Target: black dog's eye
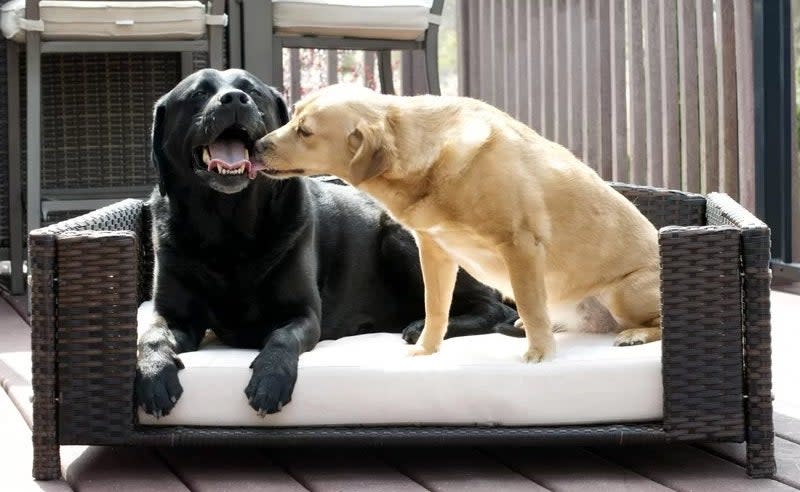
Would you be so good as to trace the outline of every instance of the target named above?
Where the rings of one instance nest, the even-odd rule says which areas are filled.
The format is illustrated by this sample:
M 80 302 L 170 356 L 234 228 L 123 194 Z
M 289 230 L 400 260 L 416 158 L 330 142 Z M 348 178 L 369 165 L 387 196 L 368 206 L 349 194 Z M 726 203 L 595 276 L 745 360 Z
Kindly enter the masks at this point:
M 198 99 L 207 97 L 208 93 L 206 91 L 202 90 L 197 90 L 192 93 L 191 97 L 194 99 Z
M 302 137 L 308 137 L 312 135 L 312 132 L 310 131 L 306 128 L 302 126 L 298 126 L 297 131 L 298 134 Z
M 253 88 L 248 91 L 251 95 L 256 96 L 261 98 L 265 97 L 265 96 L 264 92 L 256 88 Z

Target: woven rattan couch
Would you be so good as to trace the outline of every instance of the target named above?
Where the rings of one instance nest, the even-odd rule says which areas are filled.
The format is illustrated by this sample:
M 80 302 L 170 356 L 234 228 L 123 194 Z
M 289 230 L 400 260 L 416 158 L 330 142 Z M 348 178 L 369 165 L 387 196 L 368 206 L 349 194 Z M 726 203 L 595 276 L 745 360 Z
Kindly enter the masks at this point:
M 52 480 L 60 475 L 59 445 L 322 445 L 406 445 L 419 444 L 480 445 L 627 444 L 661 442 L 747 441 L 747 472 L 752 476 L 770 476 L 774 471 L 770 352 L 769 269 L 769 228 L 725 194 L 700 195 L 642 187 L 614 185 L 660 228 L 663 331 L 662 355 L 663 421 L 607 425 L 547 427 L 509 427 L 451 426 L 254 428 L 176 427 L 148 427 L 137 424 L 133 388 L 136 363 L 137 306 L 149 297 L 152 275 L 152 250 L 149 237 L 149 210 L 146 202 L 127 200 L 80 217 L 31 232 L 30 239 L 34 409 L 34 477 Z

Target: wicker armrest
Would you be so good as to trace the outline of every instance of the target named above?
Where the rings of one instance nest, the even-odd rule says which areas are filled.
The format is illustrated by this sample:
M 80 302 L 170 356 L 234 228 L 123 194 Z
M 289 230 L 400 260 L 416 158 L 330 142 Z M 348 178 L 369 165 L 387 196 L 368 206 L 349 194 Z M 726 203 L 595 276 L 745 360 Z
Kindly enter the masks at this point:
M 743 391 L 742 387 L 741 296 L 739 258 L 740 230 L 731 226 L 667 226 L 658 231 L 661 261 L 662 363 L 664 398 L 664 429 L 673 440 L 721 439 L 744 440 Z
M 34 402 L 34 441 L 40 446 L 69 441 L 63 430 L 78 430 L 90 435 L 103 435 L 105 439 L 123 436 L 133 420 L 132 386 L 135 373 L 136 347 L 136 309 L 144 294 L 140 237 L 147 237 L 147 208 L 140 200 L 127 200 L 82 216 L 31 232 L 29 239 L 29 254 Z M 55 425 L 59 422 L 70 422 L 67 426 Z
M 748 473 L 769 474 L 775 470 L 773 454 L 773 434 L 771 384 L 771 372 L 770 293 L 771 273 L 769 268 L 770 256 L 770 230 L 765 224 L 730 197 L 721 193 L 710 193 L 707 198 L 707 220 L 708 224 L 732 225 L 740 229 L 742 275 L 745 354 L 745 390 L 747 395 L 748 433 Z

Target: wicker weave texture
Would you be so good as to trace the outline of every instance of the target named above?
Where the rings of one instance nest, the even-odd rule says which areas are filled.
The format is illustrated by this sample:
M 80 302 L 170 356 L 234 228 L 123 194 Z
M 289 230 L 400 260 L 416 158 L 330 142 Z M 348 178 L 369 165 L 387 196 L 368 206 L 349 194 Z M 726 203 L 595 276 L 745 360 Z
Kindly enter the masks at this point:
M 58 336 L 57 341 L 59 385 L 59 440 L 63 442 L 74 441 L 77 437 L 68 433 L 78 428 L 83 439 L 102 440 L 107 443 L 125 443 L 133 416 L 133 383 L 136 369 L 129 362 L 136 359 L 136 329 L 138 261 L 138 242 L 135 231 L 94 231 L 90 233 L 65 232 L 57 235 L 59 274 Z M 72 247 L 78 243 L 82 243 L 80 247 Z M 114 370 L 103 370 L 107 366 Z
M 162 95 L 170 90 L 180 78 L 179 56 L 175 54 L 45 54 L 42 63 L 42 189 L 127 186 L 155 184 L 155 175 L 150 162 L 150 130 L 153 104 Z
M 617 183 L 612 183 L 613 187 L 630 201 L 653 223 L 656 228 L 673 225 L 688 226 L 701 226 L 706 224 L 705 215 L 706 200 L 702 195 L 672 190 L 659 189 L 650 187 Z
M 661 282 L 663 343 L 662 366 L 664 386 L 664 429 L 673 440 L 711 440 L 723 438 L 740 441 L 744 439 L 744 412 L 742 396 L 742 347 L 741 290 L 739 278 L 740 231 L 734 227 L 673 227 L 664 227 L 658 234 L 662 261 Z
M 8 162 L 9 158 L 8 145 L 8 108 L 7 91 L 4 89 L 0 95 L 0 248 L 6 248 L 10 246 L 9 237 L 9 183 Z M 6 42 L 5 38 L 0 37 L 0 79 L 4 87 L 7 80 L 7 65 Z M 0 1 L 1 6 L 4 2 Z
M 493 444 L 529 446 L 534 445 L 580 445 L 641 444 L 665 441 L 665 434 L 657 422 L 629 425 L 619 424 L 587 426 L 538 427 L 445 427 L 441 426 L 369 427 L 315 427 L 262 429 L 258 428 L 168 427 L 139 427 L 131 436 L 133 443 L 145 445 L 223 445 L 228 444 L 264 446 L 305 446 L 309 445 L 364 446 L 400 445 L 409 446 L 434 443 L 452 445 L 489 445 Z

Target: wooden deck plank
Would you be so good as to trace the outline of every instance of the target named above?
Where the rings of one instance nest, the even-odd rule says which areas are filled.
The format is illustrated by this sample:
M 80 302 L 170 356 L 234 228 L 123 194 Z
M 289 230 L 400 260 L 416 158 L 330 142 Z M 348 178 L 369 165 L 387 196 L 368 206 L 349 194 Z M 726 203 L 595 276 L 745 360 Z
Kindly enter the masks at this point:
M 548 490 L 531 480 L 501 464 L 493 457 L 475 449 L 465 448 L 444 449 L 438 448 L 409 448 L 407 449 L 395 449 L 381 453 L 385 461 L 428 489 L 439 492 L 472 492 L 492 490 L 507 492 Z
M 267 451 L 268 456 L 298 482 L 309 490 L 316 492 L 335 491 L 362 492 L 395 491 L 399 492 L 427 490 L 407 476 L 376 458 L 374 449 L 330 449 L 305 449 L 271 450 Z
M 567 492 L 573 491 L 578 492 L 587 490 L 600 491 L 616 491 L 620 490 L 641 491 L 665 491 L 669 489 L 655 482 L 580 448 L 556 448 L 522 449 L 497 448 L 486 450 L 502 463 L 517 472 L 549 489 Z
M 780 482 L 791 486 L 800 490 L 800 444 L 795 443 L 781 438 L 775 438 L 775 450 L 777 470 L 774 479 Z M 701 448 L 706 449 L 715 454 L 745 467 L 746 461 L 746 445 L 743 443 L 712 443 L 714 444 L 701 445 Z
M 776 435 L 782 438 L 793 442 L 800 445 L 800 420 L 776 413 L 774 416 L 774 423 Z
M 109 447 L 93 446 L 85 449 L 66 469 L 66 480 L 73 488 L 82 492 L 105 492 L 113 490 L 128 490 L 140 492 L 185 492 L 189 490 L 150 447 Z
M 180 480 L 194 492 L 209 492 L 223 490 L 234 490 L 238 492 L 298 492 L 307 490 L 282 469 L 276 465 L 259 450 L 251 448 L 209 448 L 182 447 L 178 448 L 159 448 L 158 453 Z
M 601 456 L 661 484 L 679 491 L 729 492 L 774 491 L 794 491 L 795 489 L 777 481 L 769 479 L 753 479 L 747 476 L 744 469 L 739 465 L 716 456 L 706 451 L 685 445 L 641 446 L 597 448 L 592 450 Z
M 59 492 L 71 490 L 65 481 L 61 480 L 42 482 L 34 481 L 31 474 L 32 468 L 32 441 L 30 429 L 6 393 L 0 388 L 0 444 L 0 489 L 8 491 L 34 491 Z

